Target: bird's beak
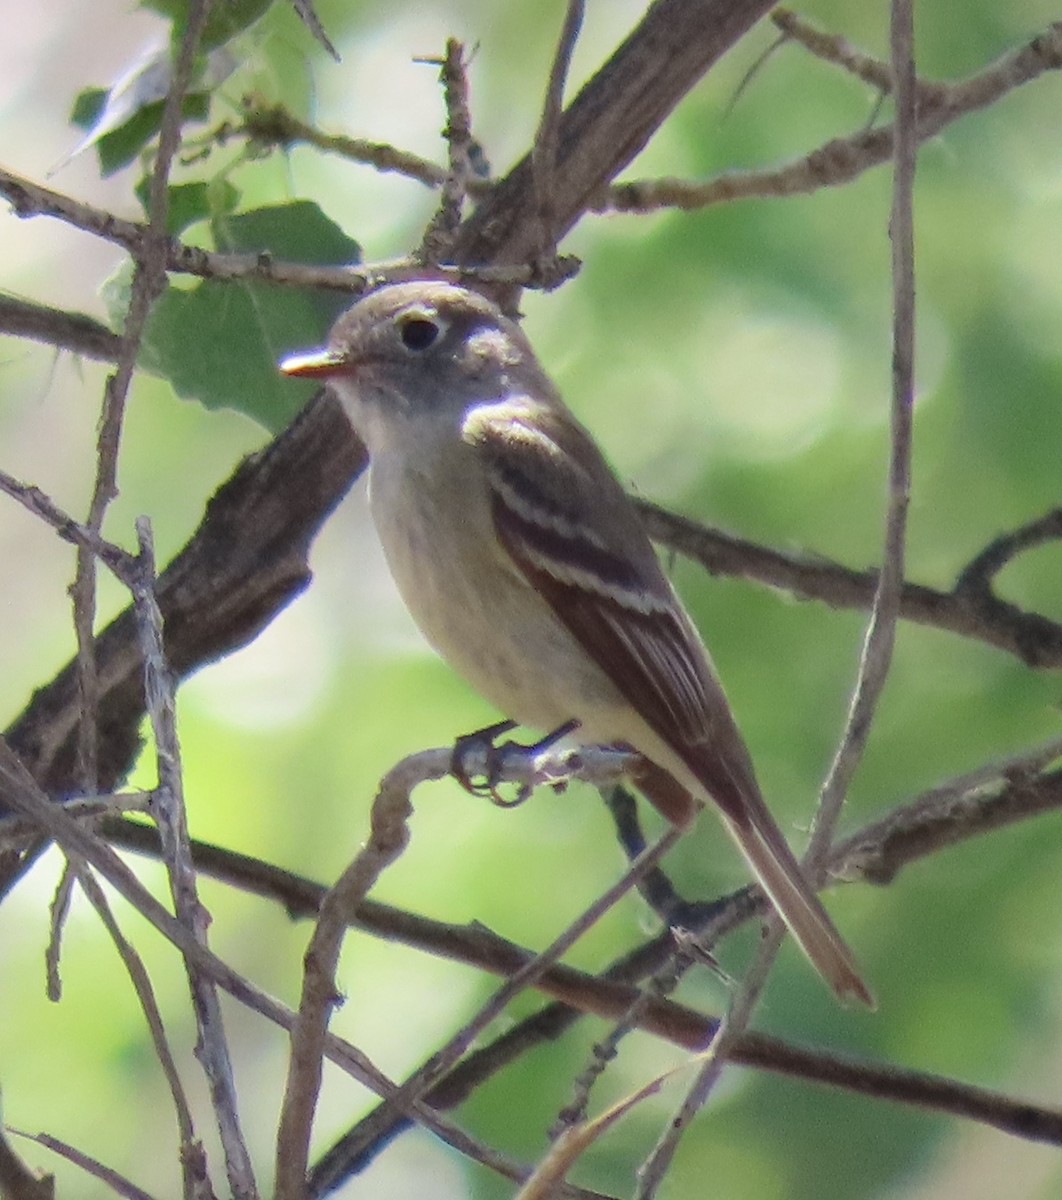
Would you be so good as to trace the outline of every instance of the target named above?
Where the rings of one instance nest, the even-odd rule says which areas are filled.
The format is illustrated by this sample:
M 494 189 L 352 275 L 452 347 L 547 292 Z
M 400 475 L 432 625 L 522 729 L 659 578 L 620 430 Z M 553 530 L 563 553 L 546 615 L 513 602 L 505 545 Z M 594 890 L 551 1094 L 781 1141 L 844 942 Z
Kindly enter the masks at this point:
M 328 378 L 349 371 L 351 363 L 336 351 L 325 349 L 308 353 L 291 356 L 283 360 L 279 365 L 279 370 L 286 375 L 301 378 Z

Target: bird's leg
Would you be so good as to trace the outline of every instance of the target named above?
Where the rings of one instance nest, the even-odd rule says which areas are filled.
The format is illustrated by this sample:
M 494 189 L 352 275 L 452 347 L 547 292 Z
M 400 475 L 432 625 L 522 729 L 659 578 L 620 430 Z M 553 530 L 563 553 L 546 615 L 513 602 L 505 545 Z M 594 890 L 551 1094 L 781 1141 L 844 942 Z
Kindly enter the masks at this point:
M 525 801 L 531 793 L 530 785 L 521 783 L 515 797 L 509 801 L 497 791 L 505 759 L 517 752 L 529 761 L 573 731 L 580 723 L 576 720 L 568 721 L 534 743 L 527 745 L 510 741 L 497 745 L 496 738 L 515 727 L 516 722 L 510 720 L 501 722 L 457 739 L 451 759 L 451 773 L 470 794 L 489 797 L 497 806 L 513 807 Z M 465 762 L 472 752 L 484 752 L 486 759 L 486 768 L 482 783 L 474 782 Z

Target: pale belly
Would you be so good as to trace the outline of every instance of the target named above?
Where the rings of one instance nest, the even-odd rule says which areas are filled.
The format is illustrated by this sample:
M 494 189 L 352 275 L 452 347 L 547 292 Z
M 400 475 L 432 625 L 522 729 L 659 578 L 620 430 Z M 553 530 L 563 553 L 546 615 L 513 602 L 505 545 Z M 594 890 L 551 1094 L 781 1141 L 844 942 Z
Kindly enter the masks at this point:
M 374 470 L 370 477 L 370 500 L 375 523 L 393 578 L 414 620 L 438 653 L 505 717 L 546 732 L 574 719 L 584 724 L 584 734 L 596 742 L 627 738 L 631 712 L 606 674 L 591 660 L 494 540 L 486 490 L 475 488 L 468 478 L 451 480 L 448 487 L 458 490 L 460 503 L 455 508 L 453 491 L 444 497 L 447 513 L 460 512 L 460 522 L 440 516 L 440 495 L 426 481 L 392 469 Z M 402 487 L 401 504 L 393 490 Z

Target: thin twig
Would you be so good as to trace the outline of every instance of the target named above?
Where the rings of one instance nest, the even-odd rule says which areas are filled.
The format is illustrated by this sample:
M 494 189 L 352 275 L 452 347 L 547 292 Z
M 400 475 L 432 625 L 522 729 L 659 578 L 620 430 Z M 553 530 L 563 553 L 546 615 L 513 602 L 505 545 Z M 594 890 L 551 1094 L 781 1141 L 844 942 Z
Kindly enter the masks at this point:
M 187 928 L 163 907 L 106 843 L 49 801 L 4 739 L 0 738 L 0 801 L 34 822 L 69 854 L 77 854 L 91 865 L 152 925 L 214 982 L 244 1005 L 290 1033 L 294 1027 L 297 1015 L 237 972 L 198 941 Z M 475 1140 L 416 1101 L 400 1109 L 452 1147 L 513 1180 L 526 1178 L 529 1169 Z M 329 1032 L 324 1050 L 331 1061 L 375 1094 L 390 1099 L 398 1093 L 396 1085 L 351 1044 Z
M 175 682 L 166 662 L 161 614 L 155 594 L 154 552 L 150 524 L 145 517 L 137 520 L 140 575 L 133 593 L 143 662 L 146 705 L 155 744 L 158 779 L 157 797 L 154 811 L 161 838 L 177 918 L 199 945 L 207 948 L 209 915 L 199 899 L 195 870 L 190 851 L 176 715 Z M 253 1166 L 239 1121 L 236 1089 L 216 985 L 187 955 L 185 965 L 198 1031 L 197 1057 L 206 1075 L 225 1159 L 229 1184 L 235 1196 L 251 1200 L 257 1195 Z
M 98 321 L 79 313 L 72 313 L 11 296 L 0 295 L 0 331 L 10 335 L 27 338 L 87 357 L 109 362 L 115 362 L 122 346 L 120 337 Z
M 446 181 L 447 171 L 433 162 L 390 145 L 342 135 L 328 134 L 301 120 L 281 105 L 260 108 L 253 99 L 245 104 L 243 125 L 234 129 L 227 123 L 200 139 L 205 143 L 216 141 L 223 144 L 230 136 L 246 136 L 259 145 L 288 147 L 297 143 L 303 143 L 354 162 L 370 166 L 383 173 L 394 172 L 432 188 L 441 188 Z M 489 187 L 489 182 L 470 178 L 469 187 L 472 194 L 481 193 Z
M 214 1193 L 210 1181 L 204 1148 L 196 1136 L 191 1109 L 166 1035 L 162 1017 L 147 970 L 139 954 L 122 932 L 101 887 L 90 869 L 82 862 L 76 867 L 78 882 L 111 938 L 124 965 L 144 1014 L 153 1046 L 169 1088 L 175 1111 L 180 1145 L 178 1159 L 182 1167 L 184 1200 L 213 1200 Z
M 569 0 L 560 36 L 551 66 L 543 108 L 531 153 L 536 204 L 541 239 L 537 259 L 544 265 L 555 257 L 558 235 L 555 225 L 554 181 L 556 173 L 565 88 L 572 57 L 584 17 L 585 0 Z
M 738 538 L 635 497 L 634 502 L 651 537 L 660 545 L 693 559 L 714 574 L 751 580 L 802 598 L 821 601 L 834 608 L 866 609 L 872 606 L 880 575 L 877 570 L 856 571 L 810 553 L 793 554 Z M 963 589 L 961 581 L 950 593 L 908 582 L 902 585 L 900 614 L 906 620 L 984 642 L 1014 655 L 1030 667 L 1053 669 L 1062 666 L 1062 624 L 984 593 Z
M 891 94 L 893 87 L 893 74 L 888 62 L 875 58 L 860 50 L 843 37 L 825 32 L 801 16 L 787 9 L 775 8 L 770 19 L 787 39 L 798 43 L 815 56 L 842 69 L 883 94 Z
M 371 810 L 369 839 L 322 901 L 318 919 L 306 954 L 301 1001 L 291 1039 L 289 1066 L 277 1138 L 276 1187 L 279 1200 L 301 1200 L 305 1193 L 312 1123 L 321 1083 L 325 1034 L 331 1012 L 339 998 L 335 977 L 341 946 L 352 914 L 382 873 L 403 851 L 409 840 L 407 821 L 412 814 L 411 789 L 423 777 L 420 765 L 408 759 L 382 781 Z
M 54 1178 L 49 1175 L 39 1175 L 28 1167 L 11 1147 L 5 1135 L 5 1127 L 0 1126 L 0 1195 L 5 1200 L 54 1200 L 55 1196 Z M 8 1131 L 18 1134 L 15 1130 Z
M 152 1196 L 121 1174 L 67 1143 L 47 1133 L 32 1133 L 8 1127 L 11 1133 L 40 1145 L 81 1169 L 127 1200 L 153 1200 Z M 41 1200 L 54 1194 L 50 1191 L 41 1195 L 37 1200 Z M 31 1200 L 28 1192 L 24 1200 Z
M 133 557 L 116 545 L 103 539 L 97 530 L 77 522 L 57 506 L 51 498 L 35 486 L 24 484 L 0 469 L 0 489 L 53 528 L 61 538 L 88 554 L 103 561 L 121 582 L 130 586 L 134 578 Z
M 826 856 L 851 781 L 862 758 L 878 703 L 890 668 L 900 612 L 905 563 L 907 515 L 910 500 L 914 397 L 915 307 L 913 193 L 917 148 L 917 79 L 915 74 L 913 17 L 910 0 L 892 0 L 891 45 L 896 104 L 894 185 L 890 229 L 892 250 L 893 322 L 893 361 L 888 499 L 882 565 L 845 732 L 823 785 L 819 808 L 814 820 L 806 861 L 813 876 Z
M 46 992 L 49 1000 L 56 1004 L 62 997 L 62 982 L 60 970 L 62 939 L 71 905 L 75 873 L 68 858 L 64 865 L 51 902 L 49 917 L 49 937 L 45 954 L 46 978 Z
M 149 811 L 154 792 L 124 792 L 87 796 L 78 795 L 55 801 L 64 808 L 66 812 L 81 819 L 138 812 L 143 813 Z M 16 849 L 36 839 L 39 831 L 18 815 L 7 812 L 0 814 L 0 853 Z
M 894 360 L 888 504 L 883 562 L 850 712 L 840 747 L 824 784 L 805 861 L 812 877 L 827 854 L 850 781 L 862 757 L 878 700 L 884 687 L 892 657 L 904 574 L 907 511 L 909 503 L 914 383 L 914 333 L 913 186 L 917 145 L 913 19 L 910 0 L 892 0 L 892 57 L 897 108 L 893 206 L 890 226 L 893 248 Z M 636 1200 L 652 1200 L 666 1177 L 682 1137 L 721 1077 L 732 1049 L 749 1024 L 784 936 L 780 921 L 772 913 L 767 934 L 752 968 L 745 976 L 690 1090 L 639 1172 Z
M 107 379 L 97 441 L 97 468 L 86 525 L 95 534 L 100 534 L 107 509 L 117 494 L 118 457 L 125 405 L 142 337 L 153 304 L 166 285 L 168 186 L 170 166 L 179 146 L 183 99 L 192 76 L 199 42 L 213 0 L 192 0 L 175 67 L 171 86 L 163 106 L 156 156 L 150 183 L 149 221 L 137 256 L 116 372 Z M 96 571 L 94 555 L 79 546 L 75 576 L 71 591 L 77 647 L 78 683 L 82 712 L 78 733 L 78 772 L 83 790 L 98 790 L 97 732 L 100 688 L 95 655 Z
M 624 895 L 635 887 L 642 875 L 653 867 L 681 838 L 683 832 L 671 827 L 636 860 L 626 873 L 597 899 L 544 950 L 509 976 L 505 983 L 480 1008 L 470 1021 L 427 1061 L 422 1068 L 409 1077 L 389 1102 L 397 1106 L 420 1096 L 458 1061 L 477 1037 L 521 991 L 531 986 L 590 928 Z
M 455 235 L 461 223 L 465 201 L 473 173 L 471 157 L 473 138 L 464 45 L 456 39 L 448 38 L 444 58 L 436 60 L 440 69 L 440 79 L 443 85 L 447 122 L 443 132 L 447 144 L 449 165 L 443 182 L 439 208 L 426 228 L 417 257 L 427 265 L 437 265 L 449 260 Z
M 697 181 L 670 178 L 632 181 L 603 189 L 593 209 L 598 212 L 648 213 L 662 208 L 697 209 L 744 199 L 801 195 L 850 182 L 866 171 L 891 159 L 894 128 L 888 125 L 862 131 L 845 138 L 832 139 L 820 148 L 775 170 L 729 171 L 709 180 Z M 1062 68 L 1062 22 L 1057 22 L 1017 50 L 1006 53 L 993 64 L 965 80 L 949 84 L 923 82 L 919 87 L 917 140 L 928 141 L 957 119 L 993 105 L 1005 94 L 1032 81 L 1044 73 Z
M 1042 516 L 996 538 L 975 556 L 960 573 L 955 586 L 955 593 L 970 598 L 976 603 L 992 597 L 992 583 L 996 576 L 1020 554 L 1049 542 L 1062 540 L 1062 506 L 1051 510 Z
M 733 1060 L 767 982 L 777 954 L 784 939 L 785 928 L 778 916 L 773 913 L 754 963 L 744 976 L 723 1017 L 716 1026 L 707 1051 L 694 1079 L 676 1113 L 665 1126 L 653 1150 L 638 1170 L 635 1200 L 652 1200 L 665 1180 L 681 1140 L 694 1119 L 704 1106 L 728 1063 Z
M 412 812 L 410 796 L 414 787 L 428 779 L 446 776 L 452 769 L 452 751 L 431 750 L 406 758 L 383 779 L 372 807 L 370 839 L 321 902 L 317 924 L 306 954 L 302 996 L 292 1045 L 277 1143 L 276 1173 L 278 1196 L 297 1198 L 306 1184 L 311 1126 L 321 1081 L 322 1049 L 329 1016 L 337 998 L 335 972 L 343 937 L 356 910 L 380 875 L 404 849 L 408 839 L 407 821 Z M 414 1098 L 452 1065 L 476 1036 L 532 978 L 563 954 L 579 935 L 626 890 L 626 886 L 584 915 L 583 924 L 571 929 L 537 960 L 521 969 L 449 1044 L 417 1076 L 405 1082 L 392 1101 L 399 1106 Z M 567 775 L 564 764 L 577 764 L 579 771 L 614 770 L 617 762 L 630 765 L 629 754 L 591 748 L 557 756 L 546 753 L 530 758 L 517 746 L 497 764 L 496 773 L 510 783 L 517 774 L 528 787 L 537 782 L 556 782 Z M 671 845 L 674 838 L 664 837 L 665 844 L 645 853 L 642 864 L 631 866 L 627 887 Z M 475 775 L 480 766 L 469 754 L 464 767 Z

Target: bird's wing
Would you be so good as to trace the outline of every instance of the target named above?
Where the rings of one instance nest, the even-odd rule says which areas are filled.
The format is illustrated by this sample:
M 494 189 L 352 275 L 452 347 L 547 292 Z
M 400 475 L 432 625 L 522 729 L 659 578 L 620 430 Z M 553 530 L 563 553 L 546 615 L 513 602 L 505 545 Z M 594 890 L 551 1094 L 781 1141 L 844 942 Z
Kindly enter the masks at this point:
M 550 412 L 537 411 L 532 422 L 517 401 L 477 409 L 467 421 L 465 433 L 485 457 L 493 516 L 498 538 L 516 566 L 657 735 L 681 757 L 723 808 L 738 819 L 749 788 L 757 791 L 747 753 L 702 642 L 670 586 L 626 496 L 587 433 L 571 418 L 552 421 Z

